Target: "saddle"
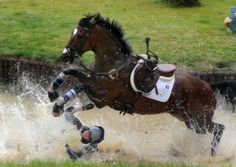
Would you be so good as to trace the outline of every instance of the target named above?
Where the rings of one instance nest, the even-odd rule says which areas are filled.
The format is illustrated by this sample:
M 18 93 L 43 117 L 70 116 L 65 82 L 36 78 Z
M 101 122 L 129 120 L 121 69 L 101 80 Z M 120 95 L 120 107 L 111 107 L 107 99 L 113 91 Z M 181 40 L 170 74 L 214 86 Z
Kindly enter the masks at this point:
M 160 76 L 169 77 L 173 76 L 173 75 L 176 70 L 176 66 L 172 64 L 159 64 L 157 65 L 158 67 L 158 71 L 160 75 Z
M 174 65 L 170 64 L 159 64 L 157 65 L 153 62 L 149 60 L 145 59 L 140 59 L 137 64 L 132 73 L 133 73 L 134 83 L 133 83 L 139 91 L 146 93 L 151 91 L 154 87 L 158 95 L 156 84 L 160 76 L 163 78 L 167 77 L 167 78 L 172 76 L 174 73 L 176 69 L 176 68 Z

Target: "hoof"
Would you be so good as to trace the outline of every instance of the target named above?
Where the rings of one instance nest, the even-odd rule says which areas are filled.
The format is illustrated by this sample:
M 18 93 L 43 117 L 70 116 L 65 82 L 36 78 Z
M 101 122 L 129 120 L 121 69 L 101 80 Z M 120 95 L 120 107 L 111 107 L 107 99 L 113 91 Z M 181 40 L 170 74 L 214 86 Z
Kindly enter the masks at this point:
M 216 155 L 216 149 L 215 148 L 211 148 L 211 152 L 210 153 L 212 157 L 215 157 Z

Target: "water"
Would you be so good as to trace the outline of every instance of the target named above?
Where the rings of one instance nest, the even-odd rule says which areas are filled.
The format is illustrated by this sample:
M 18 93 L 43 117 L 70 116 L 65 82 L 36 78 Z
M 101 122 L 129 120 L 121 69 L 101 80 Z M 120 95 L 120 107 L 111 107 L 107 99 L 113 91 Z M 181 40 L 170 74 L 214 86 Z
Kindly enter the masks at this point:
M 202 135 L 196 134 L 186 128 L 184 123 L 167 114 L 148 115 L 144 116 L 140 115 L 119 115 L 119 112 L 106 107 L 102 109 L 96 109 L 76 114 L 86 126 L 99 125 L 105 127 L 105 140 L 99 145 L 100 151 L 92 156 L 83 158 L 86 160 L 99 162 L 102 161 L 122 161 L 134 162 L 143 160 L 147 161 L 164 162 L 173 162 L 175 163 L 182 162 L 194 164 L 209 164 L 214 166 L 220 163 L 231 163 L 236 166 L 236 114 L 231 113 L 231 107 L 224 103 L 224 99 L 219 96 L 217 110 L 214 116 L 214 121 L 225 124 L 226 128 L 217 152 L 217 156 L 213 158 L 209 155 L 210 143 L 213 135 Z M 26 162 L 37 159 L 46 160 L 63 161 L 69 159 L 64 148 L 65 143 L 69 143 L 73 149 L 78 150 L 82 146 L 80 142 L 80 136 L 75 127 L 65 120 L 63 115 L 57 118 L 53 117 L 51 114 L 53 104 L 48 101 L 46 89 L 35 83 L 29 82 L 28 78 L 21 78 L 21 87 L 22 93 L 16 95 L 2 89 L 0 89 L 0 161 L 15 161 Z M 72 104 L 81 105 L 79 99 L 70 103 Z M 86 102 L 86 97 L 82 97 Z

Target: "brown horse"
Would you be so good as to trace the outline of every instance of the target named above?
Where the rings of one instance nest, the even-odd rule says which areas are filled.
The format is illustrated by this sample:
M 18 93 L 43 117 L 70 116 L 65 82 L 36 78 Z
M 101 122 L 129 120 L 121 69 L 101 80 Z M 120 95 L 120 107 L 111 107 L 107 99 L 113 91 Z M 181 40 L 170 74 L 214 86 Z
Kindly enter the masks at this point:
M 216 153 L 216 147 L 220 141 L 224 129 L 224 125 L 213 122 L 212 119 L 216 105 L 216 98 L 210 86 L 205 82 L 187 73 L 178 73 L 174 75 L 175 79 L 175 83 L 170 97 L 167 102 L 161 102 L 150 99 L 142 95 L 142 91 L 135 92 L 132 87 L 130 81 L 130 76 L 132 71 L 137 64 L 140 57 L 134 56 L 130 47 L 124 38 L 122 29 L 116 22 L 105 19 L 98 14 L 93 15 L 88 15 L 80 20 L 77 27 L 74 30 L 61 56 L 61 59 L 66 62 L 68 61 L 73 62 L 74 58 L 81 56 L 85 52 L 90 50 L 95 53 L 95 64 L 89 69 L 87 69 L 91 77 L 80 76 L 80 71 L 75 75 L 81 82 L 87 84 L 87 93 L 89 97 L 99 109 L 107 105 L 116 110 L 119 110 L 125 113 L 150 114 L 155 114 L 167 112 L 181 121 L 184 121 L 187 127 L 196 131 L 197 133 L 204 134 L 208 132 L 214 135 L 211 145 L 211 154 L 213 157 Z M 150 81 L 155 80 L 159 77 L 150 78 L 151 74 L 159 75 L 161 71 L 157 73 L 153 73 L 153 63 L 144 59 L 144 65 L 136 77 L 137 77 L 137 85 L 141 88 L 144 86 L 149 86 Z M 165 72 L 173 73 L 173 69 Z M 144 80 L 148 78 L 148 83 Z

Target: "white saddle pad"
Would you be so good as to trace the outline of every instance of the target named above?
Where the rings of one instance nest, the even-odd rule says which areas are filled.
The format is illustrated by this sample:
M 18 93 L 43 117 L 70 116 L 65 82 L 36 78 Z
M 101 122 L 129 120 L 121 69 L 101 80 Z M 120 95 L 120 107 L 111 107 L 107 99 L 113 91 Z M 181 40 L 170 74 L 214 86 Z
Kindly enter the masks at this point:
M 139 64 L 138 62 L 137 64 L 133 70 L 130 77 L 130 82 L 132 87 L 135 92 L 141 92 L 143 96 L 144 96 L 151 99 L 162 102 L 167 102 L 169 100 L 175 81 L 175 75 L 171 76 L 172 77 L 168 77 L 160 76 L 156 84 L 158 92 L 158 94 L 156 94 L 155 86 L 150 92 L 146 93 L 141 91 L 136 88 L 134 81 L 134 72 L 137 67 Z

